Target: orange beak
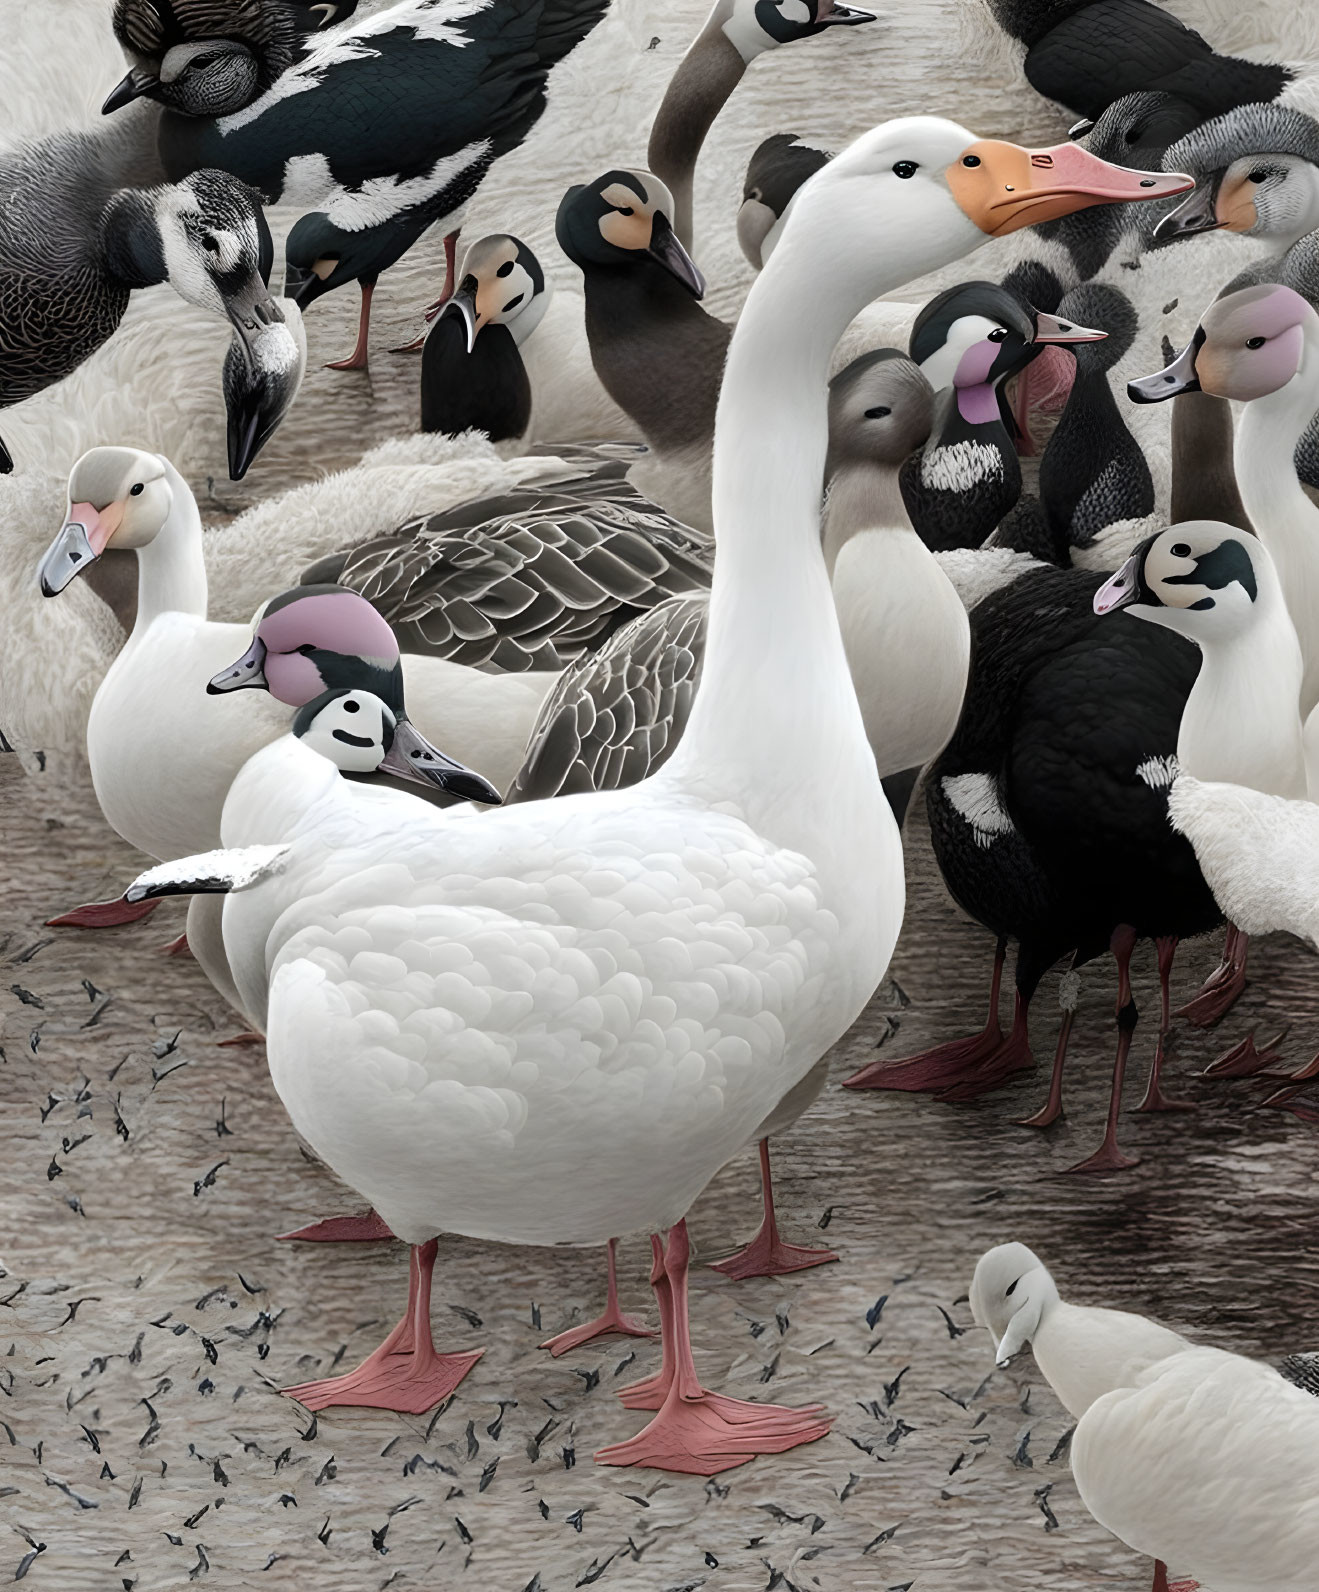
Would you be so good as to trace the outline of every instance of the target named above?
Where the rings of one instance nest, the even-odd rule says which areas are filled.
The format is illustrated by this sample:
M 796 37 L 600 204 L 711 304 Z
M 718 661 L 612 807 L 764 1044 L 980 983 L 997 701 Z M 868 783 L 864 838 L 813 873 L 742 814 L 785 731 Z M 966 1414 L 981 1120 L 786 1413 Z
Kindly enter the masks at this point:
M 977 140 L 946 172 L 947 184 L 962 211 L 986 234 L 999 237 L 1025 226 L 1055 219 L 1096 205 L 1165 198 L 1193 189 L 1195 180 L 1181 173 L 1154 173 L 1115 166 L 1071 143 L 1040 150 L 1030 150 L 998 140 Z

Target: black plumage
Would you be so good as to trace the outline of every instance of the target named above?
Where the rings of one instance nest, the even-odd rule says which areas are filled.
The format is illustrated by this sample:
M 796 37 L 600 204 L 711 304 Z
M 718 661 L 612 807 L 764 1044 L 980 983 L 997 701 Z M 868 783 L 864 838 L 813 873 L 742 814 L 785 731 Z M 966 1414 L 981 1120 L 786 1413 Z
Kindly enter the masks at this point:
M 1079 116 L 1098 118 L 1116 98 L 1142 90 L 1159 90 L 1179 96 L 1205 118 L 1222 114 L 1240 104 L 1275 100 L 1294 75 L 1286 67 L 1221 55 L 1199 34 L 1150 0 L 989 0 L 999 25 L 1028 46 L 1024 65 L 1027 78 L 1039 93 L 1060 103 Z
M 743 254 L 757 270 L 763 267 L 763 245 L 769 232 L 781 219 L 799 188 L 832 158 L 831 153 L 803 143 L 796 134 L 776 133 L 762 141 L 753 152 L 745 175 L 742 200 L 737 219 L 737 234 Z
M 926 773 L 926 795 L 934 852 L 946 884 L 962 908 L 1003 940 L 1016 940 L 1018 1019 L 1005 1042 L 995 1016 L 979 1040 L 957 1042 L 885 1069 L 867 1068 L 856 1086 L 940 1091 L 942 1098 L 967 1099 L 998 1085 L 1029 1062 L 1024 1012 L 1044 972 L 1066 955 L 1078 964 L 1101 954 L 1124 926 L 1140 937 L 1175 939 L 1210 931 L 1222 918 L 1188 844 L 1167 822 L 1167 793 L 1182 711 L 1199 668 L 1199 651 L 1182 637 L 1125 615 L 1095 616 L 1092 598 L 1107 576 L 1089 571 L 1049 569 L 1028 574 L 984 599 L 971 613 L 971 668 L 961 720 L 949 745 Z M 1119 1018 L 1121 1063 L 1137 1014 L 1129 1001 Z
M 441 315 L 429 332 L 424 345 L 421 382 L 421 430 L 455 436 L 468 429 L 483 430 L 494 442 L 522 436 L 529 424 L 532 397 L 530 381 L 515 339 L 507 327 L 498 324 L 484 329 L 472 352 L 468 354 L 466 329 L 457 315 Z
M 458 216 L 495 159 L 519 145 L 544 111 L 547 73 L 601 20 L 609 0 L 497 0 L 487 5 L 450 0 L 408 0 L 317 41 L 271 88 L 230 123 L 164 113 L 159 142 L 166 169 L 176 175 L 209 165 L 235 172 L 273 202 L 281 196 L 291 161 L 299 171 L 299 201 L 322 207 L 298 225 L 321 227 L 318 258 L 352 252 L 353 269 L 315 280 L 319 292 L 344 280 L 367 279 L 395 262 L 433 222 Z
M 1319 1397 L 1319 1353 L 1311 1352 L 1304 1352 L 1287 1356 L 1279 1365 L 1279 1372 L 1287 1380 L 1309 1394 Z
M 1144 454 L 1125 424 L 1109 383 L 1109 373 L 1130 349 L 1139 326 L 1137 312 L 1123 293 L 1111 285 L 1090 283 L 1074 289 L 1063 299 L 1059 314 L 1065 318 L 1106 330 L 1107 340 L 1075 346 L 1076 374 L 1063 411 L 1040 462 L 1039 490 L 1046 522 L 1062 544 L 1074 548 L 1089 546 L 1097 535 L 1119 520 L 1144 518 L 1155 510 L 1154 486 Z

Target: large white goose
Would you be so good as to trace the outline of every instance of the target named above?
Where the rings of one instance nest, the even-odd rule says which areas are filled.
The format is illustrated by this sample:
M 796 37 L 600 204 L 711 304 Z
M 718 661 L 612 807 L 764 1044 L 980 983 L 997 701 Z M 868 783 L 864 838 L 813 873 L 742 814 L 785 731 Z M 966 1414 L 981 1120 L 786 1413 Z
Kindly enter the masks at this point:
M 1165 1567 L 1192 1575 L 1217 1592 L 1312 1592 L 1319 1555 L 1319 1399 L 1268 1364 L 1194 1343 L 1151 1319 L 1128 1312 L 1072 1305 L 1061 1299 L 1054 1279 L 1035 1254 L 1019 1242 L 988 1250 L 976 1267 L 970 1293 L 973 1316 L 994 1337 L 996 1361 L 1002 1368 L 1029 1345 L 1039 1369 L 1077 1423 L 1070 1448 L 1071 1469 L 1082 1500 L 1099 1523 L 1137 1551 L 1157 1560 L 1154 1588 L 1169 1588 Z M 1198 1581 L 1176 1584 L 1193 1592 Z
M 704 683 L 679 750 L 659 774 L 627 790 L 509 806 L 484 816 L 382 813 L 375 834 L 337 845 L 336 771 L 312 749 L 289 737 L 253 757 L 232 788 L 222 831 L 227 847 L 276 846 L 278 872 L 254 881 L 249 856 L 225 911 L 225 941 L 237 975 L 256 944 L 273 968 L 267 1026 L 271 1075 L 297 1128 L 339 1174 L 370 1198 L 392 1230 L 417 1247 L 406 1325 L 354 1373 L 296 1391 L 311 1404 L 367 1402 L 424 1410 L 437 1397 L 424 1248 L 443 1230 L 514 1243 L 601 1245 L 621 1231 L 669 1231 L 654 1272 L 667 1353 L 660 1373 L 630 1392 L 629 1404 L 657 1411 L 641 1434 L 601 1451 L 601 1461 L 710 1473 L 823 1435 L 821 1413 L 750 1405 L 705 1392 L 695 1371 L 687 1322 L 685 1212 L 713 1174 L 744 1145 L 858 1015 L 885 969 L 903 914 L 902 854 L 847 668 L 820 543 L 819 494 L 827 446 L 827 378 L 831 349 L 852 315 L 875 294 L 967 253 L 988 236 L 1100 201 L 1182 190 L 1185 182 L 1122 172 L 1071 148 L 1031 153 L 933 118 L 911 118 L 865 134 L 804 190 L 770 264 L 753 289 L 732 342 L 716 433 L 714 503 L 719 546 Z M 759 644 L 767 605 L 776 613 L 778 645 L 767 657 Z M 822 259 L 831 262 L 832 292 L 812 291 Z

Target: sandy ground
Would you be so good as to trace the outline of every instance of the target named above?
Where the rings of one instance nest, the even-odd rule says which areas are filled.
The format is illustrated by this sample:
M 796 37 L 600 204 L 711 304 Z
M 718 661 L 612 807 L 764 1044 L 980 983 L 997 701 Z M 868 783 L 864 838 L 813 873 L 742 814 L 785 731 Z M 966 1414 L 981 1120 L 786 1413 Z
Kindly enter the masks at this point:
M 1059 1176 L 1097 1140 L 1110 1072 L 1111 967 L 1094 968 L 1083 995 L 1065 1123 L 1045 1136 L 1013 1125 L 1043 1094 L 1039 1074 L 970 1108 L 838 1089 L 837 1081 L 883 1046 L 895 1055 L 980 1024 L 991 946 L 946 901 L 919 825 L 908 827 L 912 897 L 892 976 L 835 1057 L 834 1085 L 778 1147 L 780 1206 L 790 1236 L 836 1247 L 842 1262 L 789 1278 L 732 1284 L 708 1270 L 694 1274 L 692 1310 L 699 1365 L 709 1386 L 748 1397 L 825 1402 L 837 1423 L 821 1443 L 710 1480 L 594 1467 L 592 1451 L 640 1427 L 611 1393 L 656 1362 L 654 1345 L 609 1339 L 556 1362 L 535 1347 L 542 1337 L 595 1313 L 603 1285 L 601 1256 L 442 1242 L 434 1299 L 441 1346 L 487 1350 L 449 1405 L 430 1418 L 347 1410 L 312 1417 L 276 1389 L 356 1362 L 378 1342 L 404 1304 L 407 1260 L 402 1245 L 288 1245 L 273 1236 L 314 1217 L 359 1208 L 353 1196 L 303 1154 L 268 1083 L 261 1051 L 217 1047 L 237 1026 L 190 959 L 161 957 L 156 948 L 182 926 L 177 902 L 139 925 L 96 933 L 43 928 L 53 911 L 118 890 L 139 863 L 91 814 L 91 793 L 66 771 L 28 779 L 8 757 L 0 768 L 7 885 L 0 934 L 5 1012 L 0 1164 L 0 1512 L 0 1576 L 64 1592 L 206 1583 L 225 1588 L 473 1587 L 554 1592 L 579 1587 L 765 1592 L 775 1589 L 1145 1589 L 1150 1570 L 1085 1515 L 1067 1472 L 1068 1419 L 1027 1358 L 995 1373 L 986 1335 L 973 1328 L 964 1294 L 978 1253 L 1010 1237 L 1036 1246 L 1074 1300 L 1146 1310 L 1212 1344 L 1270 1357 L 1314 1344 L 1316 1129 L 1285 1114 L 1256 1110 L 1252 1085 L 1175 1079 L 1200 1106 L 1194 1114 L 1123 1120 L 1123 1140 L 1142 1165 L 1113 1179 Z M 1319 1034 L 1310 955 L 1282 940 L 1254 949 L 1251 987 L 1219 1035 L 1180 1034 L 1174 1071 L 1190 1074 L 1251 1023 L 1293 1022 L 1292 1053 L 1307 1056 Z M 703 1256 L 726 1250 L 756 1225 L 756 1171 L 749 1155 L 724 1172 L 695 1208 L 691 1230 Z M 624 1301 L 650 1314 L 646 1245 L 634 1237 L 621 1250 Z M 1207 941 L 1183 952 L 1177 984 L 1188 991 L 1217 955 Z M 1055 984 L 1041 990 L 1038 1050 L 1051 1055 Z M 1152 1010 L 1152 956 L 1144 952 L 1136 997 Z M 1142 1069 L 1154 1036 L 1142 1026 L 1136 1052 Z

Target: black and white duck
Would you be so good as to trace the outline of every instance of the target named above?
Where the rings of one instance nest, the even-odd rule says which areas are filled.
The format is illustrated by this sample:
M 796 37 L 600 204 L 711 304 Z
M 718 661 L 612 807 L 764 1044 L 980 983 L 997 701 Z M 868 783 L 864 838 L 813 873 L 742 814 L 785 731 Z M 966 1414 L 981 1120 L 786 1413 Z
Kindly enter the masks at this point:
M 309 34 L 346 20 L 356 10 L 356 0 L 319 0 L 315 5 L 301 0 L 116 0 L 112 21 L 115 35 L 132 66 L 107 98 L 102 109 L 107 115 L 140 98 L 150 98 L 170 110 L 192 116 L 218 116 L 238 111 L 267 90 L 296 59 Z
M 710 462 L 715 413 L 731 328 L 699 305 L 705 282 L 672 226 L 673 200 L 666 187 L 650 173 L 620 168 L 568 190 L 557 212 L 556 235 L 562 250 L 583 273 L 586 330 L 593 366 L 607 393 L 638 426 L 651 453 L 632 473 L 641 488 L 685 521 L 702 529 L 710 526 Z
M 980 547 L 1014 506 L 1021 494 L 1022 479 L 1015 441 L 1006 424 L 1003 385 L 1050 344 L 1068 345 L 1103 339 L 1107 333 L 1025 307 L 1013 293 L 993 282 L 981 281 L 956 285 L 937 296 L 920 312 L 913 327 L 909 352 L 939 396 L 929 442 L 909 459 L 901 472 L 904 501 L 918 534 L 933 551 Z M 1008 410 L 1007 421 L 1017 428 Z
M 1276 100 L 1295 76 L 1286 66 L 1218 54 L 1202 36 L 1152 0 L 988 0 L 1000 27 L 1027 46 L 1024 70 L 1034 89 L 1080 116 L 1097 119 L 1114 100 L 1137 91 L 1155 89 L 1180 97 L 1203 118 L 1219 115 L 1240 104 Z
M 1167 150 L 1165 166 L 1195 176 L 1198 187 L 1155 227 L 1155 240 L 1164 242 L 1219 229 L 1272 239 L 1281 253 L 1319 226 L 1319 121 L 1290 106 L 1249 103 L 1201 125 Z
M 353 280 L 363 291 L 358 341 L 352 355 L 333 368 L 361 369 L 366 366 L 371 295 L 376 279 L 437 222 L 453 240 L 466 207 L 496 159 L 520 145 L 543 112 L 548 72 L 601 20 L 609 0 L 401 0 L 398 4 L 335 28 L 319 39 L 267 91 L 239 112 L 216 119 L 163 114 L 159 143 L 166 169 L 174 176 L 209 165 L 234 172 L 270 199 L 299 204 L 307 209 L 286 240 L 286 292 L 301 306 Z
M 457 436 L 470 428 L 483 431 L 495 442 L 521 438 L 531 422 L 533 392 L 520 348 L 539 324 L 548 306 L 553 287 L 529 245 L 509 234 L 493 234 L 469 246 L 457 276 L 457 286 L 440 311 L 424 342 L 421 378 L 421 430 Z
M 258 198 L 244 183 L 222 170 L 200 170 L 173 185 L 151 188 L 123 187 L 111 145 L 83 134 L 61 134 L 9 153 L 0 164 L 0 408 L 20 402 L 65 377 L 115 333 L 133 291 L 168 281 L 187 301 L 229 320 L 237 346 L 225 368 L 224 393 L 229 422 L 231 476 L 240 478 L 288 408 L 300 382 L 304 360 L 301 330 L 269 294 L 272 241 Z M 0 469 L 13 464 L 0 444 Z
M 699 152 L 713 122 L 754 59 L 780 46 L 815 36 L 837 26 L 851 26 L 876 20 L 875 13 L 831 0 L 717 0 L 708 19 L 673 76 L 652 126 L 647 155 L 648 167 L 668 188 L 674 200 L 673 227 L 686 248 L 692 247 L 692 205 L 694 172 Z
M 777 240 L 784 215 L 797 190 L 832 158 L 832 153 L 805 143 L 794 133 L 776 133 L 761 142 L 750 157 L 744 181 L 742 199 L 736 222 L 739 245 L 745 257 L 755 270 L 760 270 Z
M 1160 1087 L 1174 942 L 1212 929 L 1223 920 L 1188 843 L 1168 826 L 1167 802 L 1182 711 L 1200 664 L 1194 647 L 1172 632 L 1095 616 L 1093 600 L 1107 578 L 1097 571 L 1044 569 L 1022 575 L 971 610 L 972 665 L 958 731 L 927 773 L 925 789 L 935 855 L 954 901 L 998 936 L 988 1021 L 981 1033 L 897 1062 L 875 1062 L 847 1081 L 849 1087 L 936 1092 L 942 1100 L 972 1100 L 1032 1066 L 1027 1011 L 1042 976 L 1068 955 L 1074 968 L 1112 949 L 1118 961 L 1117 1048 L 1108 1122 L 1101 1147 L 1076 1170 L 1116 1170 L 1131 1163 L 1118 1148 L 1116 1132 L 1129 1049 L 1138 1014 L 1131 993 L 1128 964 L 1139 937 L 1156 940 L 1163 998 L 1159 1042 L 1142 1110 L 1177 1108 Z M 1066 977 L 1061 992 L 1063 1019 L 1048 1102 L 1029 1124 L 1047 1127 L 1061 1111 L 1061 1077 L 1080 984 Z M 1006 1036 L 998 1020 L 999 985 L 1008 939 L 1017 940 L 1014 1020 Z

